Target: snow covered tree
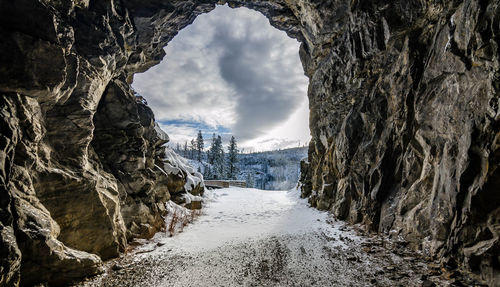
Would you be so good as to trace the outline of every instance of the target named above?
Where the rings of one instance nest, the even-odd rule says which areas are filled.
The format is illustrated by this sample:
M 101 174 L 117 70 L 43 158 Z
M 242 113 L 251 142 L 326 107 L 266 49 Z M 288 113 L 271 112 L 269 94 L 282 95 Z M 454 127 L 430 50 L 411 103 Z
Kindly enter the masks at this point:
M 236 140 L 234 136 L 232 136 L 228 147 L 227 166 L 227 177 L 230 179 L 234 179 L 236 178 L 237 168 L 236 164 L 237 162 L 237 157 L 239 150 L 238 151 Z
M 225 175 L 225 154 L 221 143 L 220 147 L 221 146 L 220 150 L 221 150 L 217 158 L 216 159 L 215 164 L 217 172 L 218 179 L 224 179 Z
M 196 144 L 194 139 L 191 140 L 190 149 L 190 159 L 194 159 L 194 157 L 196 149 Z
M 202 152 L 204 148 L 204 141 L 201 130 L 199 130 L 196 141 L 197 156 L 197 160 L 200 162 L 201 162 L 202 156 Z
M 255 183 L 254 183 L 255 181 L 252 173 L 247 173 L 246 182 L 247 187 L 249 188 L 253 188 Z
M 216 179 L 220 179 L 224 177 L 224 169 L 225 165 L 224 158 L 224 152 L 220 135 L 215 138 L 215 133 L 214 135 L 214 139 L 211 146 L 209 153 L 210 156 L 209 161 L 213 166 L 213 170 L 214 178 Z
M 208 161 L 212 166 L 214 163 L 214 154 L 216 147 L 215 149 L 217 139 L 215 135 L 215 133 L 213 133 L 212 141 L 211 146 L 207 154 L 208 160 Z
M 185 141 L 183 155 L 184 157 L 188 157 L 188 145 L 187 141 Z
M 214 179 L 213 176 L 213 174 L 212 169 L 210 165 L 205 165 L 204 167 L 203 178 L 207 180 Z

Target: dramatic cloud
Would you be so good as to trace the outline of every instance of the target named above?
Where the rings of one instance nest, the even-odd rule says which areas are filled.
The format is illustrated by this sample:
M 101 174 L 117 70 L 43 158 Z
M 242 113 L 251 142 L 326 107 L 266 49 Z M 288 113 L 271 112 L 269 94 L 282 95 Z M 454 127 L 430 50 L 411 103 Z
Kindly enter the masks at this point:
M 173 141 L 181 142 L 195 136 L 197 130 L 202 129 L 205 134 L 220 133 L 225 135 L 234 134 L 240 141 L 241 145 L 252 146 L 258 150 L 296 146 L 299 141 L 305 142 L 309 139 L 306 96 L 307 84 L 298 55 L 299 44 L 283 32 L 271 27 L 267 19 L 259 13 L 245 8 L 233 9 L 226 6 L 219 6 L 214 11 L 198 17 L 193 24 L 182 30 L 166 48 L 166 56 L 163 62 L 145 73 L 136 75 L 133 87 L 147 99 L 156 116 Z

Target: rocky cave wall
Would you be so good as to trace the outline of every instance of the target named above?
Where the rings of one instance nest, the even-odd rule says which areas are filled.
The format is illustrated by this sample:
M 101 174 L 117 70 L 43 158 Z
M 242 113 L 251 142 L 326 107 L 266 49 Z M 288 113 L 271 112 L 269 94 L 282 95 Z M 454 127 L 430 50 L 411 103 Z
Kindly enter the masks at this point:
M 228 1 L 232 7 L 244 6 L 262 12 L 274 26 L 301 42 L 300 55 L 309 84 L 311 142 L 308 162 L 303 162 L 302 191 L 314 207 L 332 211 L 338 218 L 353 222 L 362 222 L 373 230 L 403 237 L 420 249 L 451 267 L 458 266 L 473 271 L 487 281 L 499 280 L 500 193 L 498 164 L 500 156 L 498 54 L 500 14 L 498 1 L 393 0 L 389 1 L 345 0 L 295 0 L 245 1 Z M 133 237 L 146 237 L 163 228 L 164 204 L 175 186 L 162 169 L 165 137 L 156 130 L 152 110 L 136 100 L 129 85 L 134 73 L 144 71 L 164 58 L 163 47 L 198 15 L 213 10 L 217 1 L 94 0 L 0 0 L 0 110 L 2 114 L 0 144 L 0 286 L 31 285 L 42 281 L 57 285 L 100 272 L 102 260 L 118 255 Z
M 171 177 L 162 169 L 167 163 L 163 144 L 169 140 L 156 126 L 152 111 L 135 97 L 127 81 L 133 73 L 158 63 L 162 55 L 146 58 L 144 51 L 157 40 L 145 31 L 140 38 L 137 33 L 137 23 L 133 23 L 122 3 L 115 1 L 0 1 L 0 33 L 3 39 L 0 44 L 1 135 L 0 268 L 0 286 L 29 286 L 42 282 L 58 286 L 102 271 L 102 260 L 118 256 L 127 247 L 127 242 L 136 237 L 148 237 L 165 228 L 164 216 L 166 212 L 165 203 L 172 193 L 183 193 L 187 176 L 186 171 L 179 168 Z M 180 7 L 176 22 L 187 23 L 193 19 L 194 3 Z M 180 29 L 174 22 L 172 32 Z
M 379 232 L 401 237 L 428 256 L 440 259 L 444 266 L 469 270 L 494 286 L 500 282 L 500 188 L 500 171 L 498 167 L 500 154 L 499 57 L 500 10 L 498 1 L 388 1 L 356 1 L 338 24 L 342 26 L 340 32 L 333 35 L 323 56 L 316 57 L 307 72 L 310 76 L 309 96 L 311 111 L 310 126 L 313 138 L 310 146 L 308 163 L 303 163 L 303 195 L 308 196 L 311 204 L 321 209 L 330 210 L 339 218 L 354 223 L 360 222 Z

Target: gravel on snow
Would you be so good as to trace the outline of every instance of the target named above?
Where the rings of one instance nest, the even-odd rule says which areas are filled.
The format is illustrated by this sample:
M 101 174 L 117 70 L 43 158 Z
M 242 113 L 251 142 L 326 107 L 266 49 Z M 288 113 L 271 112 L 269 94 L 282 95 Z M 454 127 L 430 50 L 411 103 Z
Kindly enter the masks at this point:
M 207 192 L 207 201 L 201 215 L 180 234 L 170 237 L 166 234 L 160 233 L 128 254 L 107 263 L 107 271 L 101 275 L 80 283 L 75 286 L 277 286 L 456 286 L 458 279 L 446 278 L 438 267 L 424 261 L 421 256 L 408 250 L 403 241 L 391 241 L 379 236 L 363 236 L 352 228 L 334 220 L 328 213 L 308 207 L 306 200 L 300 199 L 298 191 L 265 191 L 254 189 L 230 188 Z

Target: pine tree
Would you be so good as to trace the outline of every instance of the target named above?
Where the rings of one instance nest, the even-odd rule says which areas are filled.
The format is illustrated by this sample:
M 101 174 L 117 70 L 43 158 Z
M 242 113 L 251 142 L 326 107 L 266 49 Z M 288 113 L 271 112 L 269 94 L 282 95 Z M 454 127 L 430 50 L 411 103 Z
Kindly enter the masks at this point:
M 237 167 L 236 165 L 237 161 L 237 157 L 239 150 L 238 151 L 236 140 L 234 136 L 232 136 L 228 147 L 227 168 L 227 175 L 229 179 L 235 179 L 237 171 Z
M 212 170 L 210 165 L 206 165 L 206 167 L 204 164 L 204 170 L 203 175 L 204 179 L 208 180 L 213 179 L 213 175 Z
M 183 156 L 186 157 L 188 156 L 188 145 L 187 141 L 185 141 L 184 148 Z
M 215 178 L 213 176 L 213 172 L 211 166 L 208 166 L 207 177 L 207 178 L 211 179 Z
M 201 130 L 199 130 L 198 135 L 196 140 L 197 158 L 199 162 L 201 162 L 202 154 L 202 152 L 204 148 L 204 142 Z
M 207 174 L 208 170 L 208 166 L 204 164 L 203 165 L 203 171 L 202 173 L 203 177 L 205 180 L 208 179 Z
M 262 179 L 261 185 L 260 189 L 265 190 L 266 190 L 266 185 L 269 180 L 268 177 L 269 167 L 268 163 L 270 162 L 266 161 L 262 164 L 261 165 L 261 169 L 264 175 L 264 177 Z
M 214 178 L 217 179 L 222 179 L 224 176 L 224 152 L 220 135 L 215 138 L 215 139 L 212 144 L 211 151 L 210 149 L 211 160 L 213 164 L 213 170 Z
M 196 148 L 196 144 L 194 139 L 191 140 L 190 151 L 190 159 L 194 159 L 194 156 Z
M 219 179 L 224 179 L 225 177 L 225 153 L 223 149 L 222 142 L 220 145 L 220 152 L 217 159 L 217 165 L 216 163 L 217 168 L 217 172 Z
M 214 163 L 214 158 L 216 146 L 216 144 L 217 139 L 214 132 L 213 135 L 211 146 L 208 153 L 208 161 L 212 166 Z
M 248 188 L 253 188 L 254 186 L 254 179 L 252 174 L 251 173 L 247 173 L 246 184 Z

